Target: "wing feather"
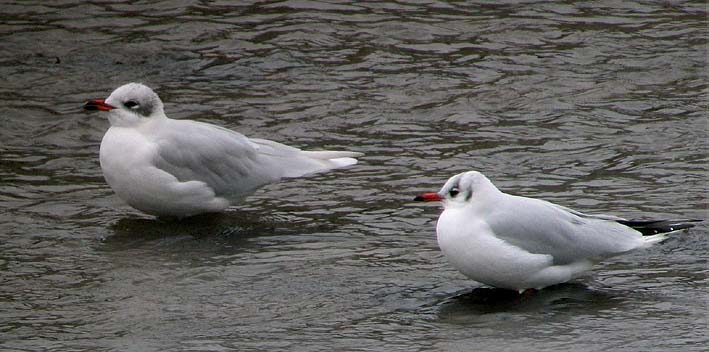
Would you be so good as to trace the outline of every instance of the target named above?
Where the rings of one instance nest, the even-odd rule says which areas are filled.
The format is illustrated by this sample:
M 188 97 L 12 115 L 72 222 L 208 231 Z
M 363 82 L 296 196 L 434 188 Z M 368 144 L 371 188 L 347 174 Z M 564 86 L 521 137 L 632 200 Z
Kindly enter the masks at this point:
M 260 187 L 287 177 L 298 177 L 354 164 L 356 160 L 350 157 L 358 156 L 362 153 L 350 152 L 324 151 L 312 152 L 302 150 L 272 141 L 260 139 L 250 139 L 239 133 L 222 127 L 190 120 L 174 120 L 168 119 L 159 130 L 153 131 L 157 146 L 156 166 L 173 175 L 182 182 L 200 181 L 212 188 L 217 196 L 231 198 L 240 198 Z
M 533 253 L 552 255 L 556 264 L 568 264 L 583 258 L 599 260 L 631 250 L 643 245 L 642 236 L 636 231 L 615 222 L 616 217 L 588 215 L 541 200 L 506 195 L 501 206 L 494 209 L 488 219 L 489 225 L 496 236 L 514 245 Z
M 237 197 L 242 196 L 265 184 L 273 182 L 279 179 L 279 175 L 274 175 L 264 171 L 259 162 L 259 147 L 244 136 L 236 132 L 216 126 L 188 120 L 168 120 L 171 125 L 158 131 L 156 165 L 159 168 L 173 175 L 182 182 L 193 181 L 200 181 L 205 183 L 213 189 L 218 196 Z

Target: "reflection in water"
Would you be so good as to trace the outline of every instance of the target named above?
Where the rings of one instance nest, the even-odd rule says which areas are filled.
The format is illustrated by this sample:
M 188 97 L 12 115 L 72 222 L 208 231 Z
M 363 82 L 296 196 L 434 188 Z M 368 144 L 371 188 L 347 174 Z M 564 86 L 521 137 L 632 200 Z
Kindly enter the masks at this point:
M 545 199 L 586 212 L 662 218 L 676 217 L 705 218 L 707 159 L 706 98 L 706 10 L 704 2 L 677 1 L 573 2 L 325 2 L 321 1 L 235 2 L 90 2 L 69 0 L 60 2 L 17 2 L 2 5 L 0 72 L 0 254 L 0 350 L 144 351 L 187 350 L 356 350 L 389 351 L 469 350 L 553 350 L 704 351 L 707 307 L 700 299 L 706 291 L 707 222 L 662 245 L 602 263 L 593 271 L 594 283 L 548 288 L 520 304 L 484 290 L 451 295 L 475 284 L 447 265 L 434 240 L 437 208 L 412 205 L 409 199 L 459 172 L 476 169 L 495 179 L 502 191 Z M 276 140 L 301 148 L 358 150 L 367 154 L 355 168 L 267 186 L 224 215 L 175 222 L 145 218 L 122 203 L 105 184 L 98 163 L 98 145 L 108 125 L 105 119 L 80 112 L 82 102 L 133 80 L 151 85 L 169 104 L 167 115 L 214 123 L 254 137 Z
M 483 314 L 507 312 L 523 312 L 538 313 L 546 311 L 557 311 L 562 310 L 584 312 L 598 311 L 612 308 L 616 303 L 617 294 L 594 289 L 580 283 L 566 283 L 549 287 L 530 294 L 520 294 L 516 291 L 492 288 L 481 287 L 458 294 L 445 300 L 438 305 L 438 314 L 440 319 L 444 320 L 458 321 L 462 319 L 473 319 L 477 316 Z
M 114 234 L 105 240 L 121 241 L 136 238 L 140 239 L 166 237 L 177 235 L 188 235 L 196 238 L 210 236 L 229 236 L 233 233 L 240 233 L 239 237 L 248 236 L 252 229 L 254 236 L 258 233 L 266 234 L 283 224 L 272 218 L 264 217 L 253 212 L 232 212 L 228 213 L 216 213 L 200 215 L 182 219 L 174 218 L 123 218 L 110 226 Z
M 333 224 L 310 221 L 287 216 L 265 215 L 261 212 L 245 210 L 206 214 L 182 219 L 172 218 L 122 218 L 108 228 L 113 232 L 102 239 L 101 249 L 108 252 L 135 249 L 157 249 L 178 252 L 184 249 L 193 253 L 187 256 L 199 256 L 198 251 L 205 256 L 232 254 L 247 250 L 259 250 L 258 243 L 262 242 L 281 243 L 288 243 L 288 238 L 306 233 L 333 232 Z

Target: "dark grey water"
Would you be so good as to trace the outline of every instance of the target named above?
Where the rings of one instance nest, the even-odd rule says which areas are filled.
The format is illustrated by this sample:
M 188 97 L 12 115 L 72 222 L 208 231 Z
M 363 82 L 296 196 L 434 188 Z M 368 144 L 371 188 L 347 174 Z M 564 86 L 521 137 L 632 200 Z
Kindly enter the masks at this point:
M 300 1 L 244 3 L 195 1 L 125 2 L 40 1 L 0 5 L 0 286 L 0 349 L 7 351 L 332 351 L 508 351 L 531 350 L 562 351 L 701 351 L 707 344 L 707 232 L 707 223 L 653 248 L 604 262 L 585 279 L 544 291 L 526 302 L 499 301 L 473 290 L 479 285 L 450 268 L 436 246 L 434 228 L 439 209 L 409 202 L 416 193 L 436 190 L 450 175 L 471 169 L 481 170 L 506 192 L 543 198 L 585 211 L 611 213 L 627 217 L 707 217 L 707 18 L 705 2 L 667 1 L 530 2 L 342 2 Z M 293 180 L 267 187 L 226 214 L 176 223 L 159 222 L 125 206 L 104 183 L 98 162 L 98 145 L 109 123 L 100 116 L 79 110 L 85 99 L 107 96 L 116 86 L 136 80 L 157 88 L 171 117 L 198 119 L 303 148 L 349 149 L 367 153 L 357 167 L 306 179 Z

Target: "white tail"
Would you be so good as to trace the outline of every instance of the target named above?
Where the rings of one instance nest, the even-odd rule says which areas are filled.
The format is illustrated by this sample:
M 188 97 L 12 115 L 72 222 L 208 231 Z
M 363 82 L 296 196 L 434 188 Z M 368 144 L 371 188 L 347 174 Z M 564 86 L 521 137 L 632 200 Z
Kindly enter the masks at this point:
M 667 236 L 673 232 L 668 232 L 666 233 L 662 233 L 654 235 L 641 237 L 645 243 L 643 247 L 648 247 L 661 242 L 667 239 Z
M 291 178 L 298 177 L 329 170 L 353 165 L 358 162 L 355 158 L 363 155 L 362 153 L 345 151 L 305 151 L 268 140 L 256 139 L 250 139 L 251 142 L 256 143 L 260 155 L 278 166 L 272 169 L 279 170 L 279 174 L 273 175 L 277 178 Z
M 354 157 L 362 156 L 362 153 L 342 151 L 301 151 L 298 155 L 294 156 L 288 163 L 287 161 L 288 166 L 285 170 L 283 177 L 297 177 L 352 165 L 358 162 Z
M 310 158 L 318 160 L 324 162 L 332 168 L 338 168 L 353 165 L 359 162 L 354 158 L 364 155 L 361 153 L 356 152 L 338 151 L 303 151 L 302 153 L 306 156 Z

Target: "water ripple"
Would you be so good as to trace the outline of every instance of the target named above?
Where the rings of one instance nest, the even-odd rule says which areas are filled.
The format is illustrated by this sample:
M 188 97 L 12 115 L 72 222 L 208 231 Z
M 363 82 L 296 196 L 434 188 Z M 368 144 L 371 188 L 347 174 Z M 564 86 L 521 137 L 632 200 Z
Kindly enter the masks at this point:
M 474 283 L 451 268 L 437 249 L 434 226 L 439 209 L 410 202 L 420 192 L 436 190 L 454 173 L 475 169 L 485 172 L 500 188 L 511 193 L 539 197 L 582 210 L 632 217 L 706 217 L 707 138 L 706 11 L 703 3 L 684 1 L 578 2 L 519 1 L 425 2 L 272 1 L 235 3 L 231 1 L 64 2 L 4 4 L 0 30 L 0 73 L 6 80 L 0 91 L 0 288 L 0 347 L 9 350 L 314 350 L 605 349 L 621 346 L 635 351 L 702 350 L 701 322 L 706 309 L 696 298 L 706 288 L 706 224 L 658 246 L 603 263 L 586 279 L 546 292 L 527 304 L 479 302 Z M 104 97 L 114 88 L 132 80 L 152 85 L 165 101 L 168 115 L 216 123 L 254 137 L 266 138 L 309 149 L 351 149 L 367 153 L 354 168 L 268 186 L 225 214 L 179 222 L 164 222 L 140 214 L 119 201 L 102 179 L 97 149 L 108 122 L 101 116 L 79 111 L 85 99 Z

